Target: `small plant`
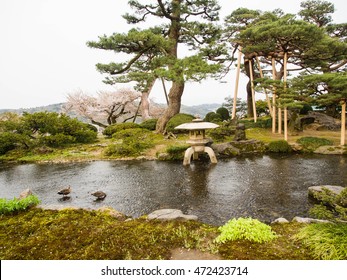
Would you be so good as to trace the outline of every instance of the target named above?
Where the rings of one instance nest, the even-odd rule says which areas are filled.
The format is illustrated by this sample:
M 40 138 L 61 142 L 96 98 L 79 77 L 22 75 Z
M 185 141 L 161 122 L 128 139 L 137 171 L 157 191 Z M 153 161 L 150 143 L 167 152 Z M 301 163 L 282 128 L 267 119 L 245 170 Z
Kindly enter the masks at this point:
M 145 121 L 140 124 L 140 127 L 146 129 L 153 131 L 156 130 L 156 126 L 158 119 L 149 119 Z
M 3 199 L 5 198 L 0 198 L 0 214 L 7 214 L 16 212 L 23 211 L 31 207 L 38 205 L 40 201 L 37 196 L 33 195 L 29 195 L 28 197 L 21 199 L 15 198 L 11 200 Z
M 317 259 L 328 260 L 347 260 L 347 224 L 339 224 L 312 224 L 305 227 L 295 236 L 295 239 L 299 240 L 313 252 L 313 256 Z
M 277 140 L 279 141 L 274 141 L 270 142 L 268 146 L 268 150 L 271 152 L 278 153 L 288 153 L 292 151 L 292 149 L 290 145 L 289 145 L 287 141 L 283 140 Z
M 321 219 L 330 220 L 334 218 L 334 214 L 324 205 L 320 204 L 321 205 L 316 205 L 309 209 L 309 215 L 314 218 Z
M 326 146 L 333 145 L 333 142 L 325 138 L 311 137 L 303 137 L 299 139 L 296 142 L 302 145 L 305 151 L 306 150 L 308 152 L 312 152 L 314 151 L 321 146 Z
M 271 227 L 263 223 L 256 219 L 248 218 L 240 218 L 238 219 L 233 219 L 228 222 L 224 225 L 219 228 L 221 234 L 214 240 L 218 243 L 223 243 L 227 241 L 233 241 L 243 239 L 259 243 L 270 241 L 278 237 L 277 236 L 276 233 L 272 231 Z

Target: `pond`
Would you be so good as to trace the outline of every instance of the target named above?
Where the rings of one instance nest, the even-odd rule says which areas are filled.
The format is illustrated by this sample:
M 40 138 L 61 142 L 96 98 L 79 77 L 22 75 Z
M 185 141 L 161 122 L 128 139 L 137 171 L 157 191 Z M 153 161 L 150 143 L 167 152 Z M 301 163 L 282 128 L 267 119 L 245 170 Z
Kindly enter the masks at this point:
M 308 210 L 312 204 L 307 195 L 308 186 L 325 184 L 347 186 L 347 156 L 299 155 L 270 156 L 263 156 L 242 157 L 219 161 L 217 165 L 212 165 L 207 162 L 194 162 L 189 167 L 184 167 L 181 162 L 135 161 L 103 161 L 61 164 L 24 164 L 18 165 L 0 164 L 0 197 L 11 199 L 18 196 L 23 189 L 30 188 L 40 199 L 42 205 L 53 207 L 60 206 L 71 206 L 96 209 L 102 206 L 109 206 L 129 216 L 138 217 L 158 209 L 167 208 L 181 209 L 184 213 L 197 215 L 200 221 L 218 226 L 235 217 L 252 217 L 269 222 L 281 216 L 291 220 L 295 215 L 308 216 Z M 69 185 L 73 189 L 69 199 L 64 200 L 56 193 L 62 188 Z M 107 197 L 102 201 L 95 201 L 91 193 L 97 190 L 101 190 L 107 193 Z

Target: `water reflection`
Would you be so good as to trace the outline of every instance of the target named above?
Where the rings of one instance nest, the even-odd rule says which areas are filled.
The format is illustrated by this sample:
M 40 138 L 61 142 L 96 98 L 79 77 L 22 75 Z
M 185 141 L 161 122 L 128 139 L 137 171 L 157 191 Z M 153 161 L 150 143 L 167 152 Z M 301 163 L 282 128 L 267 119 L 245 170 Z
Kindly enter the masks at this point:
M 53 164 L 0 165 L 0 197 L 11 198 L 19 195 L 22 190 L 29 188 L 40 197 L 43 205 L 72 206 L 90 208 L 98 208 L 102 206 L 110 206 L 128 215 L 137 217 L 160 208 L 177 208 L 188 214 L 196 214 L 201 221 L 219 225 L 234 217 L 245 216 L 251 216 L 266 221 L 270 221 L 280 216 L 290 219 L 297 215 L 306 215 L 310 205 L 307 196 L 307 188 L 312 185 L 327 184 L 347 186 L 347 165 L 346 156 L 332 156 L 310 155 L 306 156 L 288 155 L 280 156 L 264 156 L 244 157 L 219 161 L 217 165 L 212 165 L 208 162 L 194 161 L 192 165 L 184 167 L 181 162 L 132 161 L 128 162 L 106 161 L 87 163 Z M 57 193 L 62 187 L 71 184 L 72 191 L 67 198 L 60 197 Z M 103 200 L 96 201 L 91 194 L 97 190 L 107 192 L 107 197 Z

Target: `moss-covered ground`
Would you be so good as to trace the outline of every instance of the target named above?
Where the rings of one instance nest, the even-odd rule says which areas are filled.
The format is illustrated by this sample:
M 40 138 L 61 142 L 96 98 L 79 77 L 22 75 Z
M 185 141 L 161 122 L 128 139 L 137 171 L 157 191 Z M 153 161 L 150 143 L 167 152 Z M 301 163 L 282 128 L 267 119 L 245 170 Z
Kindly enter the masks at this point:
M 71 209 L 61 210 L 44 210 L 37 207 L 30 210 L 13 214 L 0 216 L 0 259 L 52 259 L 56 260 L 81 259 L 170 259 L 171 253 L 174 249 L 183 248 L 212 254 L 224 259 L 313 259 L 311 251 L 292 237 L 304 226 L 294 223 L 279 225 L 272 225 L 272 229 L 280 236 L 273 241 L 260 244 L 243 240 L 228 242 L 219 245 L 213 241 L 219 234 L 218 228 L 195 221 L 149 221 L 145 217 L 137 219 L 129 220 L 114 217 L 106 213 L 98 211 L 76 210 Z

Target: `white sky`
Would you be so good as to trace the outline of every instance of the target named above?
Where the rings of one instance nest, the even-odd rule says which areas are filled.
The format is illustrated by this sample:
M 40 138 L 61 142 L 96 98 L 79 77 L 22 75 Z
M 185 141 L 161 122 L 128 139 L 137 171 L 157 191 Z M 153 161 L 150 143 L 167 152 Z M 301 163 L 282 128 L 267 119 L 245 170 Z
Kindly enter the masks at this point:
M 105 34 L 110 35 L 115 32 L 125 32 L 129 27 L 121 16 L 127 11 L 131 12 L 125 0 L 1 0 L 0 5 L 0 108 L 27 108 L 65 102 L 67 94 L 79 89 L 87 93 L 94 94 L 99 90 L 114 89 L 114 87 L 102 83 L 103 76 L 94 68 L 97 62 L 107 63 L 115 60 L 114 53 L 86 47 L 86 41 L 97 40 L 98 36 Z M 205 103 L 222 103 L 225 97 L 233 94 L 234 88 L 235 73 L 230 73 L 225 84 L 211 80 L 200 83 L 191 83 L 187 84 L 182 100 L 182 104 L 193 105 Z M 296 13 L 300 8 L 300 0 L 218 0 L 222 8 L 221 18 L 240 7 L 244 7 L 266 11 L 280 8 L 289 13 Z M 347 0 L 330 0 L 335 6 L 336 11 L 333 17 L 335 22 L 346 22 Z M 165 102 L 161 85 L 158 81 L 151 96 L 157 102 Z M 240 82 L 240 97 L 245 98 L 244 82 Z M 123 88 L 124 84 L 115 87 Z

